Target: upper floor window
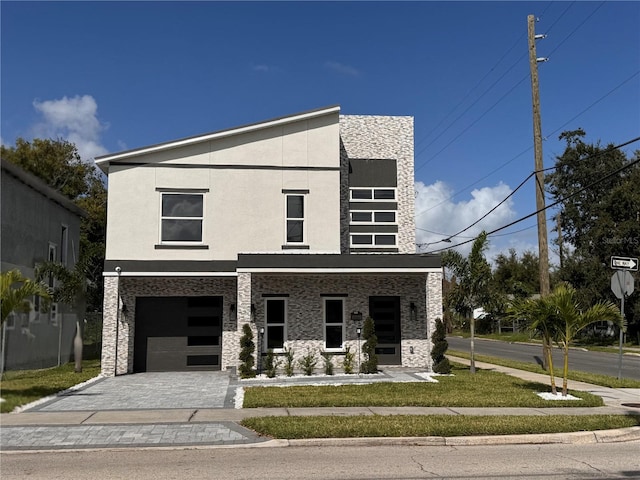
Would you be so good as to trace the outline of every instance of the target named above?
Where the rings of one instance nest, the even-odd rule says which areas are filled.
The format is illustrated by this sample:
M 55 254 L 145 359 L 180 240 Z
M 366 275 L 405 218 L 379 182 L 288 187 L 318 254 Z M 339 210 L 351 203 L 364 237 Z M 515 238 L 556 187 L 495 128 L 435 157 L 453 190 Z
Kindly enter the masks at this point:
M 161 241 L 164 242 L 190 243 L 195 242 L 199 243 L 203 241 L 203 231 L 204 195 L 201 193 L 169 193 L 163 192 L 161 195 Z
M 68 263 L 68 226 L 63 224 L 61 227 L 60 250 L 60 263 L 66 266 Z
M 396 201 L 396 188 L 350 188 L 350 197 L 351 201 Z
M 351 210 L 351 224 L 375 224 L 380 223 L 384 224 L 395 223 L 396 221 L 396 212 L 392 210 L 390 211 L 359 211 Z
M 305 196 L 298 194 L 286 194 L 286 243 L 304 243 L 305 200 Z

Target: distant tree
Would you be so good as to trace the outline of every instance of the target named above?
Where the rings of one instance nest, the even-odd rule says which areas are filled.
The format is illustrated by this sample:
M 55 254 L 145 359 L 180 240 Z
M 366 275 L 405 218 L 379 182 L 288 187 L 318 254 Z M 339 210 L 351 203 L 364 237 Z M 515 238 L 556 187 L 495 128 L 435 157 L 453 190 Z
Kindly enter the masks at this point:
M 640 152 L 636 151 L 629 159 L 626 153 L 610 144 L 606 146 L 584 142 L 585 132 L 579 129 L 572 131 L 564 131 L 559 138 L 566 141 L 566 149 L 556 160 L 556 168 L 546 178 L 548 190 L 554 200 L 563 200 L 560 209 L 563 243 L 568 246 L 558 273 L 559 280 L 571 283 L 575 288 L 576 299 L 587 306 L 601 300 L 616 300 L 610 290 L 610 256 L 624 256 L 637 257 L 640 250 Z M 631 336 L 640 335 L 640 296 L 636 293 L 625 302 L 626 317 L 630 319 L 629 330 Z
M 361 372 L 367 374 L 377 373 L 378 369 L 378 359 L 375 351 L 378 341 L 375 331 L 375 325 L 373 320 L 369 315 L 364 321 L 362 335 L 364 342 L 362 349 L 365 359 L 361 365 Z
M 475 320 L 473 316 L 473 310 L 489 303 L 491 299 L 491 268 L 485 258 L 484 253 L 488 245 L 487 234 L 483 231 L 474 242 L 469 256 L 466 258 L 456 251 L 450 249 L 444 253 L 442 259 L 443 265 L 452 271 L 456 280 L 445 299 L 445 305 L 468 319 L 471 327 L 471 335 L 470 368 L 471 373 L 475 373 L 474 337 L 475 333 Z
M 80 256 L 77 260 L 88 281 L 86 296 L 88 311 L 102 311 L 103 287 L 102 274 L 105 250 L 106 222 L 106 205 L 107 193 L 104 176 L 93 164 L 82 160 L 74 143 L 61 139 L 36 139 L 29 141 L 18 137 L 14 147 L 0 146 L 0 153 L 3 159 L 17 165 L 26 171 L 38 177 L 54 189 L 67 197 L 88 213 L 87 217 L 82 219 L 80 230 Z
M 433 362 L 433 366 L 432 368 L 435 373 L 448 374 L 451 372 L 451 366 L 448 359 L 446 358 L 445 353 L 448 348 L 448 343 L 446 339 L 446 329 L 442 320 L 439 317 L 435 322 L 435 331 L 433 332 L 431 341 L 433 345 L 431 355 Z

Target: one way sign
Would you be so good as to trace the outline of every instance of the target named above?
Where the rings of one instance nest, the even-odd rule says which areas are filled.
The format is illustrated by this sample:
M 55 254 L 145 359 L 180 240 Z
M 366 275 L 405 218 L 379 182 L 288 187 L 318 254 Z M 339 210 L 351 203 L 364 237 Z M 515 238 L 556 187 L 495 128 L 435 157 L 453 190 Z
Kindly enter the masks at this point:
M 638 271 L 638 267 L 639 263 L 637 258 L 623 257 L 611 256 L 611 269 L 623 270 Z

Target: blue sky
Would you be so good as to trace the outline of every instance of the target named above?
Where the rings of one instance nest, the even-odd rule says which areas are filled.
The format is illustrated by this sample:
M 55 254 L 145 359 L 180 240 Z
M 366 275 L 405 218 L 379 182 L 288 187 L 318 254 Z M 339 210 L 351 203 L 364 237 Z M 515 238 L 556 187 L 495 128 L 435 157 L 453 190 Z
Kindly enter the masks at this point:
M 431 250 L 448 245 L 436 242 L 467 227 L 515 189 L 533 170 L 531 94 L 527 45 L 527 14 L 539 16 L 535 31 L 549 36 L 537 42 L 537 56 L 550 58 L 539 66 L 545 168 L 550 167 L 565 145 L 557 139 L 561 130 L 585 129 L 588 141 L 619 144 L 640 135 L 640 3 L 634 2 L 32 2 L 1 2 L 1 138 L 4 145 L 13 145 L 17 137 L 65 137 L 76 143 L 87 162 L 94 156 L 250 123 L 339 103 L 344 114 L 405 115 L 415 116 L 417 239 Z M 533 184 L 531 180 L 508 201 L 479 224 L 453 239 L 465 241 L 483 229 L 492 230 L 535 211 Z M 490 257 L 509 248 L 538 250 L 534 219 L 529 219 L 491 238 Z M 625 148 L 627 153 L 640 148 L 640 142 Z

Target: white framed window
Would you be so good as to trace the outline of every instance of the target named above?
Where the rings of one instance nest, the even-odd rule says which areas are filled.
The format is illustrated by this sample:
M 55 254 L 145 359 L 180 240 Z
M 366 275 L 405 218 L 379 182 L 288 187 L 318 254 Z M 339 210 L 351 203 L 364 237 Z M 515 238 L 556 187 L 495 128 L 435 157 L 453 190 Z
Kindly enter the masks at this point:
M 326 297 L 323 300 L 324 334 L 325 350 L 332 351 L 342 351 L 344 339 L 344 298 Z
M 353 210 L 350 212 L 351 218 L 351 224 L 373 225 L 374 224 L 396 224 L 396 211 L 392 210 L 388 211 Z
M 396 201 L 396 188 L 383 188 L 379 187 L 373 188 L 355 188 L 350 188 L 350 200 L 354 202 L 363 201 L 367 202 L 376 201 Z
M 301 194 L 285 194 L 285 207 L 286 227 L 285 238 L 287 244 L 302 244 L 305 240 L 305 195 Z
M 59 316 L 58 308 L 58 304 L 54 302 L 53 301 L 50 305 L 50 309 L 49 314 L 50 324 L 54 326 L 58 326 L 58 314 Z
M 160 239 L 162 244 L 179 244 L 202 243 L 203 239 L 204 199 L 204 194 L 199 192 L 161 192 L 161 212 Z
M 15 330 L 16 322 L 16 316 L 14 312 L 10 312 L 5 322 L 5 328 L 8 330 Z
M 265 336 L 263 346 L 264 351 L 271 349 L 277 352 L 283 351 L 285 343 L 287 340 L 287 298 L 265 298 Z
M 388 234 L 386 233 L 382 234 L 352 233 L 350 236 L 350 242 L 352 247 L 395 247 L 397 244 L 397 234 L 393 233 Z
M 53 243 L 49 242 L 47 258 L 48 262 L 56 262 L 57 258 L 57 245 Z
M 32 304 L 32 308 L 29 314 L 29 319 L 31 323 L 40 323 L 40 312 L 42 308 L 42 301 L 41 296 L 35 295 Z
M 68 226 L 62 223 L 61 227 L 60 250 L 60 263 L 66 267 L 68 263 Z

